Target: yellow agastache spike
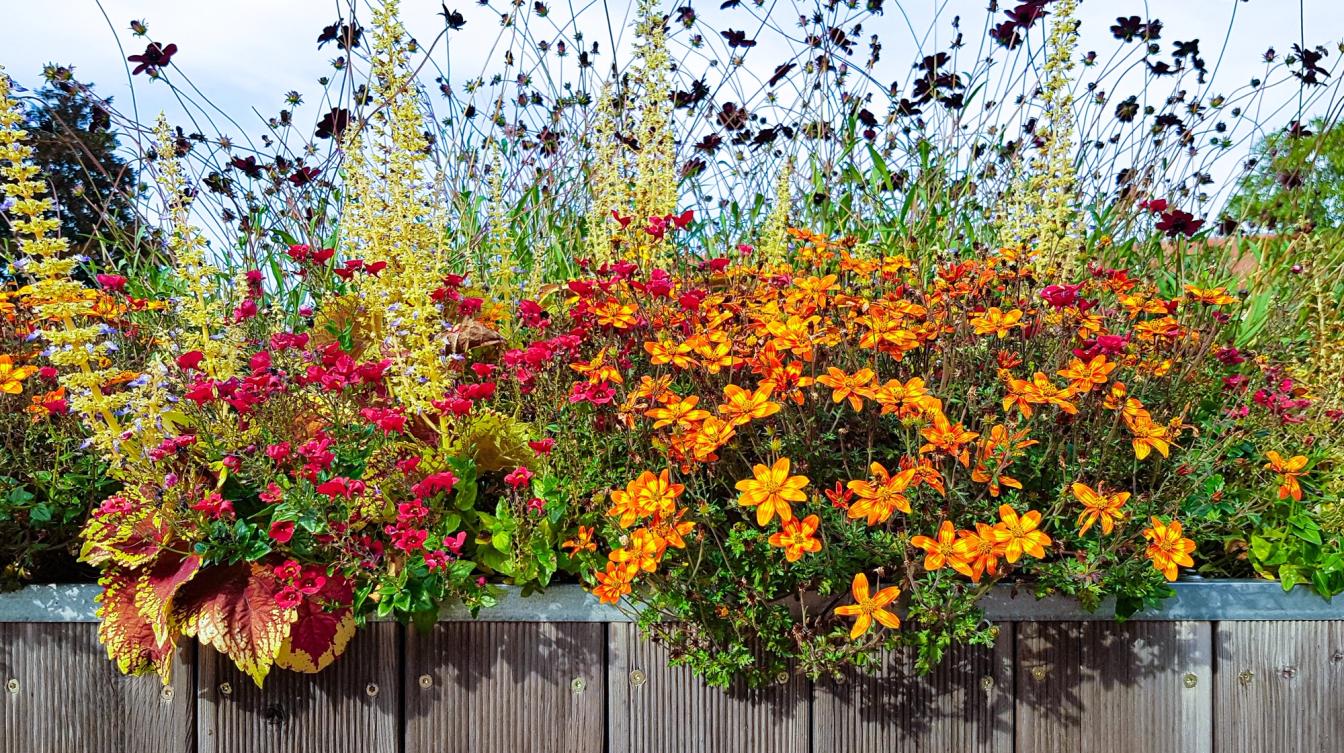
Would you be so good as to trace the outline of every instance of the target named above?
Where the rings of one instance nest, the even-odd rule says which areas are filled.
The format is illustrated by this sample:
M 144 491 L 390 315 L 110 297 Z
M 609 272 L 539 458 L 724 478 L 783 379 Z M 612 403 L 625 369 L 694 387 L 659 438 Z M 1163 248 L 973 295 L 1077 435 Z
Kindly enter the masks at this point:
M 190 200 L 186 191 L 187 183 L 181 162 L 177 157 L 175 141 L 166 118 L 160 113 L 155 129 L 157 157 L 154 163 L 155 178 L 161 192 L 170 228 L 168 239 L 169 249 L 174 262 L 174 274 L 186 291 L 175 303 L 175 311 L 184 329 L 172 339 L 178 350 L 175 355 L 197 351 L 202 353 L 201 369 L 213 379 L 225 380 L 240 372 L 244 338 L 240 328 L 229 324 L 234 306 L 240 303 L 238 292 L 247 289 L 244 281 L 238 279 L 224 295 L 219 291 L 222 272 L 206 259 L 206 240 L 190 219 Z
M 625 177 L 625 153 L 617 136 L 615 101 L 610 82 L 604 82 L 597 104 L 593 135 L 594 158 L 589 168 L 589 183 L 592 199 L 592 204 L 588 222 L 588 255 L 595 265 L 609 264 L 615 260 L 612 250 L 613 236 L 619 240 L 625 233 L 617 228 L 612 215 L 613 210 L 623 214 L 630 211 L 629 189 Z
M 423 160 L 428 147 L 424 134 L 424 119 L 418 107 L 406 48 L 397 19 L 398 1 L 388 0 L 374 8 L 372 27 L 372 97 L 377 106 L 369 120 L 352 125 L 346 132 L 344 147 L 347 174 L 346 201 L 341 220 L 341 235 L 349 257 L 388 264 L 380 275 L 356 278 L 356 291 L 367 305 L 368 330 L 379 334 L 382 351 L 396 363 L 390 378 L 391 391 L 412 411 L 427 411 L 452 380 L 444 347 L 447 331 L 441 312 L 431 296 L 449 269 L 443 247 L 447 224 L 440 203 L 435 200 Z
M 53 206 L 38 167 L 30 162 L 33 150 L 26 142 L 23 113 L 13 95 L 13 84 L 0 65 L 0 176 L 4 194 L 11 202 L 11 228 L 18 241 L 23 273 L 34 280 L 21 290 L 24 300 L 44 322 L 59 323 L 60 327 L 45 327 L 42 333 L 48 344 L 48 360 L 57 367 L 63 367 L 60 382 L 70 396 L 70 407 L 93 427 L 102 422 L 113 435 L 121 428 L 115 414 L 126 399 L 120 395 L 107 395 L 101 388 L 118 370 L 101 366 L 114 351 L 102 325 L 90 316 L 94 301 L 85 285 L 72 277 L 77 260 L 69 256 L 68 242 L 56 234 L 60 223 L 51 213 Z
M 642 98 L 638 136 L 640 147 L 636 162 L 636 179 L 634 193 L 634 222 L 642 229 L 649 217 L 661 217 L 675 212 L 678 196 L 672 117 L 673 99 L 669 83 L 670 57 L 667 51 L 663 16 L 656 0 L 639 0 L 636 30 L 639 40 L 636 49 L 637 63 L 634 73 L 636 88 Z M 631 234 L 635 239 L 633 252 L 640 265 L 663 264 L 670 260 L 671 244 L 666 238 L 659 240 L 640 229 Z
M 489 212 L 490 239 L 486 263 L 487 279 L 483 281 L 491 294 L 508 310 L 512 309 L 516 282 L 515 277 L 513 250 L 514 241 L 503 196 L 503 163 L 498 141 L 492 140 L 491 202 Z
M 772 268 L 784 262 L 787 256 L 787 244 L 789 221 L 791 210 L 791 195 L 790 186 L 792 174 L 792 162 L 788 160 L 778 176 L 776 191 L 776 201 L 762 231 L 760 253 L 768 267 Z

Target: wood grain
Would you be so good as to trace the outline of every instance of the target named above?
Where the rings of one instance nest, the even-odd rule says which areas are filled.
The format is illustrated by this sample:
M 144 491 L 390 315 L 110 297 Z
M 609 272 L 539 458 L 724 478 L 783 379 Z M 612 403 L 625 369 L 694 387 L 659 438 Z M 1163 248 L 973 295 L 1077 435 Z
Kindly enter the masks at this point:
M 1214 736 L 1218 753 L 1262 752 L 1267 753 L 1337 753 L 1344 748 L 1344 697 L 1339 690 L 1344 686 L 1344 622 L 1290 622 L 1239 621 L 1216 623 L 1217 674 L 1214 698 Z
M 950 649 L 932 673 L 923 677 L 915 671 L 913 650 L 888 651 L 875 674 L 846 673 L 840 682 L 826 678 L 817 683 L 813 711 L 813 751 L 902 753 L 906 751 L 955 751 L 959 753 L 1013 753 L 1013 626 L 1001 623 L 999 639 L 993 647 L 960 646 Z
M 1194 622 L 1017 623 L 1016 752 L 1023 753 L 1212 753 L 1212 652 L 1210 623 Z
M 97 639 L 96 623 L 0 623 L 0 752 L 5 753 L 184 753 L 194 750 L 194 670 L 191 646 L 180 649 L 170 686 L 164 687 L 157 676 L 124 677 L 107 657 Z
M 640 637 L 636 625 L 612 624 L 609 629 L 609 750 L 634 753 L 744 753 L 805 753 L 810 750 L 809 698 L 810 684 L 802 677 L 794 673 L 782 684 L 755 690 L 738 688 L 727 691 L 707 686 L 688 669 L 669 667 L 665 649 Z
M 208 648 L 200 648 L 198 750 L 202 753 L 346 753 L 399 753 L 401 696 L 401 626 L 395 623 L 377 623 L 362 627 L 339 660 L 314 676 L 273 669 L 261 690 L 227 658 Z
M 428 634 L 409 632 L 405 651 L 406 753 L 532 753 L 601 753 L 605 742 L 605 625 L 600 623 L 537 623 L 459 622 L 438 624 Z

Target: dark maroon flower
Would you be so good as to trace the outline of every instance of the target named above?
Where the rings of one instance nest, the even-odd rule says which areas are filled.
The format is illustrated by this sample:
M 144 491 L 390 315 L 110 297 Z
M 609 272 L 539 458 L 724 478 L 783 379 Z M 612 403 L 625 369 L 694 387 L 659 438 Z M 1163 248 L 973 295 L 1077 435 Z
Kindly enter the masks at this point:
M 147 45 L 145 52 L 141 54 L 128 56 L 127 61 L 138 64 L 131 74 L 136 75 L 147 71 L 151 77 L 158 75 L 159 69 L 168 65 L 178 49 L 174 43 L 163 46 L 158 43 L 152 42 Z
M 1196 219 L 1190 213 L 1180 210 L 1170 210 L 1163 213 L 1161 219 L 1156 225 L 1157 229 L 1172 237 L 1183 235 L 1187 237 L 1193 236 L 1203 225 L 1205 221 Z

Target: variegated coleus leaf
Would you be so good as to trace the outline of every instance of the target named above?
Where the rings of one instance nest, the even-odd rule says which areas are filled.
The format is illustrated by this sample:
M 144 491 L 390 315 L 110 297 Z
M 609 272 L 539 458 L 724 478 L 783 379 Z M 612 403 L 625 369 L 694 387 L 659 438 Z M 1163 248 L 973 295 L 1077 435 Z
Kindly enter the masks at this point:
M 110 658 L 121 672 L 128 674 L 142 674 L 155 669 L 166 684 L 170 678 L 174 640 L 157 640 L 153 626 L 135 605 L 136 593 L 147 574 L 141 571 L 118 568 L 106 569 L 99 582 L 103 590 L 96 599 L 98 606 L 96 613 L 100 619 L 99 638 Z
M 227 656 L 260 687 L 289 635 L 297 613 L 296 609 L 281 607 L 274 598 L 280 587 L 270 568 L 255 563 L 205 568 L 178 592 L 173 605 L 174 619 L 185 635 L 194 636 Z
M 331 664 L 344 650 L 356 630 L 352 606 L 353 588 L 349 581 L 339 576 L 332 576 L 320 594 L 303 599 L 298 608 L 298 616 L 276 662 L 277 666 L 299 672 L 316 673 Z
M 170 535 L 170 530 L 153 506 L 125 496 L 108 498 L 93 514 L 81 534 L 84 541 L 80 556 L 80 560 L 95 566 L 110 564 L 129 569 L 143 566 L 156 558 Z
M 163 644 L 176 631 L 172 621 L 172 602 L 178 591 L 196 575 L 201 566 L 201 558 L 196 555 L 186 555 L 176 552 L 165 551 L 162 555 L 143 569 L 144 575 L 137 580 L 134 598 L 134 605 L 141 615 L 152 627 L 156 641 Z

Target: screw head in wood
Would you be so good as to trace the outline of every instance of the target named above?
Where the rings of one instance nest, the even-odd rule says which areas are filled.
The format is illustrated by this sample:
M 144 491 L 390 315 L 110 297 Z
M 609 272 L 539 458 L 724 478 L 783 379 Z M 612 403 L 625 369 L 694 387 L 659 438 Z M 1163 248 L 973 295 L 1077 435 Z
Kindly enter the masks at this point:
M 576 694 L 584 692 L 586 688 L 586 681 L 581 677 L 575 677 L 571 683 L 571 689 Z
M 365 691 L 368 696 L 372 698 L 377 696 L 379 692 L 379 688 L 377 684 L 371 682 L 366 685 Z
M 1283 679 L 1290 680 L 1294 677 L 1297 671 L 1297 667 L 1289 665 L 1290 666 L 1285 666 L 1280 669 L 1280 674 Z
M 1185 687 L 1188 688 L 1193 688 L 1197 686 L 1198 680 L 1197 676 L 1193 673 L 1186 673 L 1183 678 Z
M 218 691 L 221 695 L 228 696 L 232 694 L 233 690 L 231 684 L 228 682 L 223 682 L 218 685 Z
M 431 675 L 427 674 L 423 674 L 418 677 L 418 683 L 421 688 L 429 688 L 433 686 L 433 679 Z
M 161 688 L 160 695 L 161 701 L 168 702 L 172 700 L 174 693 L 172 686 L 166 686 Z
M 12 678 L 7 681 L 5 686 L 7 691 L 11 694 L 18 694 L 20 687 L 20 683 L 16 678 Z
M 630 672 L 629 677 L 629 681 L 632 686 L 640 687 L 647 682 L 647 675 L 642 670 L 636 669 Z
M 1032 668 L 1030 671 L 1031 676 L 1038 681 L 1044 680 L 1048 673 L 1048 671 L 1045 666 L 1041 665 Z
M 1249 686 L 1254 678 L 1254 673 L 1250 670 L 1244 670 L 1238 674 L 1238 682 L 1244 687 Z
M 981 679 L 980 686 L 984 692 L 989 692 L 993 690 L 995 686 L 995 679 L 990 675 L 986 675 Z

